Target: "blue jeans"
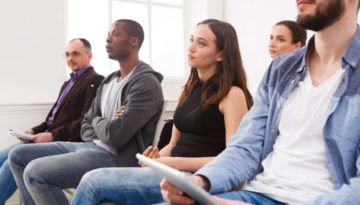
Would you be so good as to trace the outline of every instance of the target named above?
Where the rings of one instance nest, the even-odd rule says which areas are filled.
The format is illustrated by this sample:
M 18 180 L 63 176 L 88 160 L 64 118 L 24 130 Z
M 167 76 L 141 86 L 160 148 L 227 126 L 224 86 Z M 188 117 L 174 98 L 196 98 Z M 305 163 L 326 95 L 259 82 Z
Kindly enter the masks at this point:
M 0 150 L 0 200 L 0 205 L 3 205 L 12 195 L 16 190 L 17 188 L 13 175 L 11 172 L 8 161 L 8 155 L 11 149 L 21 144 L 22 143 L 17 143 L 15 144 L 10 146 L 4 149 Z
M 259 193 L 243 190 L 239 191 L 237 191 L 229 192 L 218 194 L 215 196 L 222 198 L 241 201 L 249 203 L 255 205 L 274 205 L 285 204 L 280 202 L 279 202 L 263 195 Z
M 91 142 L 84 143 L 74 142 L 50 142 L 52 143 L 28 144 L 21 145 L 11 150 L 9 154 L 9 163 L 19 189 L 22 195 L 23 199 L 25 205 L 59 205 L 57 204 L 65 205 L 69 203 L 62 190 L 65 188 L 73 188 L 77 186 L 82 176 L 87 172 L 94 169 L 102 167 L 112 167 L 117 166 L 117 157 L 111 153 Z
M 244 190 L 242 191 L 237 191 L 229 192 L 218 194 L 215 196 L 222 198 L 228 199 L 245 202 L 249 203 L 253 205 L 283 205 L 284 203 L 279 202 L 263 195 L 259 193 Z M 171 205 L 168 203 L 160 203 L 162 204 L 157 204 L 160 205 Z
M 73 205 L 117 204 L 141 205 L 157 203 L 163 202 L 162 196 L 159 187 L 162 177 L 148 168 L 103 168 L 94 170 L 85 174 L 76 190 L 75 194 L 71 203 Z

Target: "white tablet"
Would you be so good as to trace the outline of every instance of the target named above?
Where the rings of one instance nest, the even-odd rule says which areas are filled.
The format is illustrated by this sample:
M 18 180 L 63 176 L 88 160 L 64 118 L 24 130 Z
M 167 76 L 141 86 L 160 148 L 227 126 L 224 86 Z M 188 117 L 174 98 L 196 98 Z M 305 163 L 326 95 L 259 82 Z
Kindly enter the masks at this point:
M 8 134 L 15 137 L 29 140 L 33 140 L 33 135 L 25 133 L 13 131 L 14 130 L 9 129 L 8 132 Z
M 187 175 L 186 174 L 166 165 L 163 164 L 144 156 L 144 155 L 140 154 L 136 154 L 136 157 L 143 163 L 156 172 L 161 175 L 174 185 L 178 187 L 187 194 L 196 200 L 198 203 L 203 204 L 222 205 L 217 201 L 207 192 L 202 188 L 189 179 Z

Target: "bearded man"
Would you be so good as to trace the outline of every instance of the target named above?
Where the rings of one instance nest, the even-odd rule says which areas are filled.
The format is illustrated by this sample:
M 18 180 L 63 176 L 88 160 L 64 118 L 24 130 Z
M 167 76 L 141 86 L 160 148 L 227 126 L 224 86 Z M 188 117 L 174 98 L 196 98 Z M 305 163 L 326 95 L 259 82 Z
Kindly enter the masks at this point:
M 360 31 L 357 25 L 357 18 L 359 7 L 359 0 L 297 0 L 298 15 L 297 21 L 303 28 L 315 31 L 307 46 L 287 55 L 281 56 L 273 61 L 259 86 L 253 107 L 244 118 L 237 132 L 232 136 L 229 146 L 211 162 L 195 173 L 192 179 L 205 189 L 218 196 L 221 204 L 228 205 L 242 205 L 246 204 L 263 205 L 290 204 L 325 205 L 329 204 L 354 205 L 360 204 L 360 101 Z M 164 179 L 161 185 L 164 200 L 176 204 L 191 204 L 196 202 Z M 231 191 L 240 182 L 246 182 L 241 191 Z

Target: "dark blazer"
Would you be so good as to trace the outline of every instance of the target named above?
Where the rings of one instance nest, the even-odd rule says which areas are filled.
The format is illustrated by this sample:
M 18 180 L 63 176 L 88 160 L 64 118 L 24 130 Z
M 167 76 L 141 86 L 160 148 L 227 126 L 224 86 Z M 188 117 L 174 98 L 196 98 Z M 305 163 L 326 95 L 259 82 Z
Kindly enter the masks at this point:
M 82 141 L 80 135 L 80 130 L 81 122 L 85 114 L 88 110 L 96 94 L 96 91 L 101 82 L 104 78 L 103 76 L 96 73 L 93 67 L 89 67 L 77 80 L 66 97 L 64 99 L 59 109 L 56 114 L 52 125 L 48 128 L 47 121 L 56 105 L 56 102 L 50 111 L 47 116 L 45 121 L 36 127 L 32 128 L 35 134 L 47 131 L 51 132 L 54 138 L 54 141 Z M 57 100 L 58 101 L 61 93 L 65 88 L 70 81 L 71 80 L 67 80 L 62 86 Z

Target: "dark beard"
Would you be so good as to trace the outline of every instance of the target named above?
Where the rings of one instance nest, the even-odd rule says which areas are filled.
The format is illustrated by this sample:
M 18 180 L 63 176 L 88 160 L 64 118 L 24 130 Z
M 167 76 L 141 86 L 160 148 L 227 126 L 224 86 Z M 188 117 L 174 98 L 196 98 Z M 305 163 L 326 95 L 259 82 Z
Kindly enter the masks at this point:
M 298 15 L 297 17 L 297 21 L 300 26 L 306 29 L 308 29 L 314 31 L 319 31 L 324 29 L 330 26 L 334 23 L 343 15 L 344 11 L 344 2 L 340 0 L 327 0 L 329 1 L 328 5 L 324 6 L 320 6 L 316 8 L 316 13 L 313 15 Z

